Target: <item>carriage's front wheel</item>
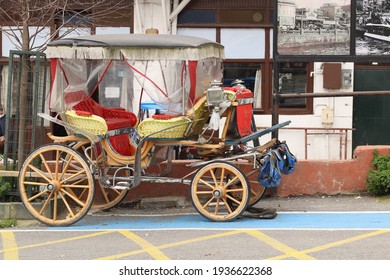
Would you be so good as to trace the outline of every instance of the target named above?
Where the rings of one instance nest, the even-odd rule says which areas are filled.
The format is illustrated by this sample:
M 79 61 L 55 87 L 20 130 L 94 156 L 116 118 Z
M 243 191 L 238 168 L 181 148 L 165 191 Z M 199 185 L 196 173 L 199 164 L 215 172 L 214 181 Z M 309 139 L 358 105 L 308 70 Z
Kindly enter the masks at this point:
M 70 225 L 78 221 L 84 217 L 92 206 L 94 194 L 94 179 L 88 165 L 82 156 L 72 148 L 66 146 L 54 144 L 50 144 L 39 147 L 31 153 L 24 162 L 19 173 L 19 190 L 22 202 L 30 213 L 34 217 L 41 222 L 51 226 L 65 226 Z
M 193 205 L 200 214 L 213 221 L 231 221 L 238 217 L 246 210 L 250 197 L 250 193 L 249 184 L 245 174 L 232 164 L 224 162 L 213 162 L 204 166 L 198 170 L 193 179 L 191 185 L 191 197 Z

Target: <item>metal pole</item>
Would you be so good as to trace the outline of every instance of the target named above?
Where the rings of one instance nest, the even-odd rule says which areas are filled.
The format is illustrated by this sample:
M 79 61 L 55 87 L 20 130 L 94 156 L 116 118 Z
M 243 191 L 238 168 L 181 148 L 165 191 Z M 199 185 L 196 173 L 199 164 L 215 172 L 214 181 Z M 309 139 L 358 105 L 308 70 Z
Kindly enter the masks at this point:
M 34 86 L 33 97 L 33 103 L 32 112 L 33 112 L 31 117 L 32 121 L 32 133 L 31 146 L 31 150 L 35 149 L 36 147 L 36 139 L 37 135 L 36 131 L 38 106 L 39 91 L 40 73 L 40 53 L 36 53 L 35 77 L 33 77 L 33 81 L 35 82 Z M 32 70 L 33 64 L 31 60 L 30 59 L 31 72 L 33 72 Z M 27 151 L 28 153 L 31 151 Z
M 272 104 L 272 126 L 273 126 L 279 123 L 279 97 L 280 95 L 278 91 L 279 87 L 279 65 L 275 60 L 274 65 L 274 82 Z M 278 130 L 276 130 L 272 132 L 272 138 L 278 139 Z
M 283 98 L 286 99 L 303 98 L 324 97 L 337 97 L 358 96 L 369 96 L 386 95 L 390 95 L 390 91 L 358 91 L 356 92 L 342 92 L 322 93 L 290 93 L 282 94 Z

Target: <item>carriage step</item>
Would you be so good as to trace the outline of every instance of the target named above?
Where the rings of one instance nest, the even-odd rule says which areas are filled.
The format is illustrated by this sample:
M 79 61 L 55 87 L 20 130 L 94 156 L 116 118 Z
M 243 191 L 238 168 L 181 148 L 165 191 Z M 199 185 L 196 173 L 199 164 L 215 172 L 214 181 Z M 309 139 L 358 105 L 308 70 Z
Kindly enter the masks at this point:
M 131 185 L 129 182 L 118 182 L 115 186 L 111 187 L 112 189 L 119 190 L 123 190 L 130 189 Z

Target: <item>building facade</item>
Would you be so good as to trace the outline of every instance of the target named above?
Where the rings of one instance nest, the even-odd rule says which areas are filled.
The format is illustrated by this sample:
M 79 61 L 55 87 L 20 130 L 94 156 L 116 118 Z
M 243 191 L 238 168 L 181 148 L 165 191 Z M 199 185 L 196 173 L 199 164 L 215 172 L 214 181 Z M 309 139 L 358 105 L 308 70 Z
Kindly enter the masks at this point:
M 285 41 L 311 36 L 315 39 L 316 33 L 326 36 L 326 32 L 339 35 L 351 32 L 348 28 L 348 15 L 342 5 L 334 5 L 331 0 L 318 10 L 299 8 L 296 0 L 172 0 L 133 0 L 128 10 L 122 10 L 119 17 L 114 20 L 101 18 L 99 21 L 87 22 L 81 26 L 68 32 L 67 36 L 73 36 L 77 34 L 134 33 L 182 34 L 205 38 L 222 44 L 225 48 L 224 75 L 224 84 L 228 85 L 233 79 L 241 78 L 254 93 L 255 97 L 254 106 L 256 127 L 271 127 L 274 108 L 273 96 L 275 92 L 280 93 L 278 116 L 279 121 L 292 120 L 291 125 L 286 129 L 280 129 L 279 140 L 286 140 L 299 159 L 343 159 L 352 157 L 353 150 L 357 145 L 372 144 L 386 144 L 388 133 L 378 133 L 389 121 L 389 117 L 386 113 L 386 107 L 389 103 L 387 96 L 378 97 L 374 100 L 349 96 L 337 97 L 331 95 L 335 92 L 344 92 L 351 93 L 363 90 L 387 90 L 390 65 L 385 60 L 363 59 L 359 62 L 335 60 L 308 59 L 300 58 L 278 62 L 279 75 L 277 84 L 274 76 L 275 63 L 274 56 L 275 50 L 274 33 L 275 10 L 278 6 L 278 34 L 287 34 Z M 4 104 L 7 75 L 7 53 L 16 46 L 6 31 L 13 31 L 13 25 L 5 21 L 2 25 L 1 47 L 2 59 L 2 76 L 1 99 Z M 330 97 L 283 99 L 283 93 L 329 93 Z M 63 18 L 58 21 L 53 19 L 42 34 L 51 35 L 53 26 L 67 20 Z M 335 77 L 326 70 L 330 67 L 337 70 L 340 76 Z M 362 9 L 371 1 L 359 1 L 357 7 Z M 329 85 L 333 79 L 340 80 L 340 87 Z M 68 31 L 67 26 L 63 25 L 60 30 L 61 36 Z M 387 1 L 382 1 L 381 7 L 386 7 Z M 378 102 L 383 106 L 378 110 Z M 268 135 L 261 142 L 268 140 Z

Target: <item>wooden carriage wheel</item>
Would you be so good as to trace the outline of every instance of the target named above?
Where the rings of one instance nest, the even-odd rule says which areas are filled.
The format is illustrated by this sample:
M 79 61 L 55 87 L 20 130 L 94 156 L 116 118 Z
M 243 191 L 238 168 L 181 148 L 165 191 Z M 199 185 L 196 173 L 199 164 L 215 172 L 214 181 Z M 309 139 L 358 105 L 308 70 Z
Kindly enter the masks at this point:
M 191 185 L 191 196 L 192 202 L 197 211 L 203 216 L 213 221 L 231 221 L 240 216 L 240 214 L 246 210 L 250 197 L 249 184 L 245 174 L 232 164 L 225 162 L 213 162 L 204 166 L 198 170 L 193 179 Z
M 252 206 L 258 203 L 264 195 L 266 190 L 266 188 L 260 185 L 258 181 L 259 172 L 258 170 L 254 170 L 246 174 L 250 185 L 250 200 L 248 205 L 251 206 Z
M 19 190 L 22 202 L 30 213 L 34 217 L 41 222 L 51 226 L 68 226 L 78 221 L 84 217 L 92 206 L 94 195 L 94 179 L 86 162 L 80 154 L 70 147 L 56 144 L 48 144 L 40 147 L 33 151 L 24 162 L 19 173 Z
M 95 182 L 95 197 L 91 209 L 96 210 L 108 210 L 120 204 L 124 199 L 128 193 L 128 189 L 119 190 L 108 188 L 104 188 L 98 183 L 100 182 Z M 76 143 L 73 147 L 76 151 L 78 151 L 83 155 L 85 154 L 86 150 L 90 145 L 90 142 L 81 141 Z M 93 153 L 91 149 L 87 150 L 88 156 L 90 158 L 93 160 Z

